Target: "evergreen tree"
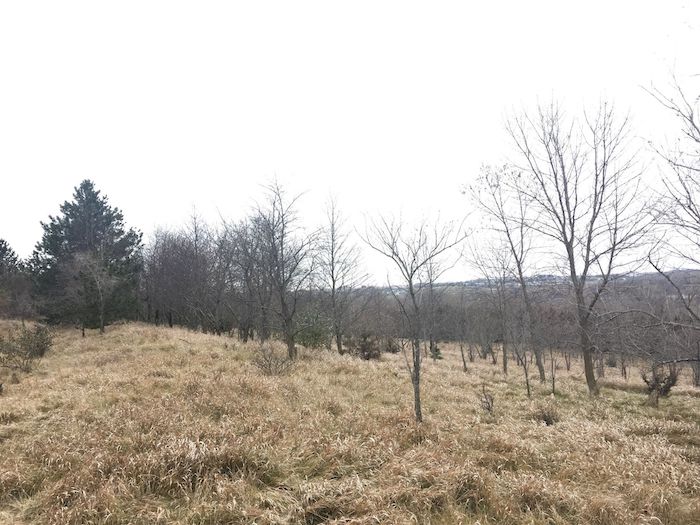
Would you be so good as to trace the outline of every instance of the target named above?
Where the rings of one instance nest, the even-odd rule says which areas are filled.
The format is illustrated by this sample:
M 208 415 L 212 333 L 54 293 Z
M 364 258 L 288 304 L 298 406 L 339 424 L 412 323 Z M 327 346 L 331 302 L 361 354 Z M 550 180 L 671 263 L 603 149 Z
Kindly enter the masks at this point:
M 30 317 L 33 313 L 32 303 L 30 293 L 30 283 L 23 263 L 14 251 L 5 240 L 0 239 L 0 316 L 25 318 Z
M 30 262 L 41 313 L 51 322 L 78 322 L 84 327 L 99 327 L 103 332 L 105 324 L 115 319 L 135 317 L 138 309 L 137 282 L 141 264 L 141 233 L 134 229 L 126 229 L 122 212 L 117 208 L 111 207 L 106 196 L 102 196 L 91 180 L 84 180 L 74 191 L 73 200 L 64 202 L 59 216 L 49 216 L 49 221 L 41 224 L 44 231 L 41 241 L 37 244 Z
M 4 278 L 9 275 L 19 270 L 20 266 L 19 260 L 15 252 L 4 239 L 0 239 L 0 279 Z

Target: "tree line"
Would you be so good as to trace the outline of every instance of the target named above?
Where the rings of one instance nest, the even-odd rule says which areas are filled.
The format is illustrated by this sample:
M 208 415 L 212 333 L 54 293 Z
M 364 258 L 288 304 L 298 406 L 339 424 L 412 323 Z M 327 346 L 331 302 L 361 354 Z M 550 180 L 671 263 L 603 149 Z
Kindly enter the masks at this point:
M 672 94 L 652 89 L 649 93 L 680 122 L 679 140 L 673 148 L 655 148 L 663 164 L 660 190 L 645 188 L 628 118 L 604 101 L 593 111 L 571 116 L 554 102 L 514 116 L 506 123 L 515 155 L 507 164 L 485 166 L 475 182 L 464 187 L 465 207 L 480 215 L 480 232 L 459 222 L 433 221 L 408 224 L 389 216 L 376 216 L 357 236 L 335 201 L 328 201 L 324 223 L 311 229 L 302 226 L 300 200 L 274 180 L 263 188 L 264 196 L 243 220 L 208 224 L 195 214 L 181 228 L 157 230 L 145 245 L 140 231 L 126 226 L 123 215 L 88 179 L 82 182 L 56 215 L 42 223 L 43 234 L 32 255 L 22 262 L 6 242 L 0 240 L 0 314 L 16 317 L 40 317 L 51 323 L 69 323 L 83 328 L 100 328 L 119 319 L 134 319 L 263 341 L 274 336 L 285 342 L 289 360 L 297 357 L 297 345 L 331 347 L 340 353 L 355 352 L 371 338 L 389 351 L 404 350 L 414 389 L 416 418 L 421 421 L 420 392 L 421 363 L 425 357 L 440 358 L 440 341 L 458 342 L 465 371 L 475 355 L 500 361 L 504 374 L 512 363 L 522 370 L 529 394 L 531 366 L 540 381 L 555 384 L 556 359 L 568 360 L 573 353 L 582 357 L 588 390 L 595 396 L 605 361 L 619 361 L 623 373 L 629 360 L 642 357 L 658 364 L 696 360 L 700 347 L 696 271 L 673 271 L 667 260 L 678 266 L 694 267 L 700 245 L 700 212 L 698 205 L 700 154 L 698 99 L 690 99 L 676 83 Z M 384 256 L 400 277 L 384 286 L 370 286 L 360 258 L 360 243 Z M 444 271 L 465 260 L 483 276 L 479 282 L 443 283 Z M 543 262 L 550 277 L 542 277 Z

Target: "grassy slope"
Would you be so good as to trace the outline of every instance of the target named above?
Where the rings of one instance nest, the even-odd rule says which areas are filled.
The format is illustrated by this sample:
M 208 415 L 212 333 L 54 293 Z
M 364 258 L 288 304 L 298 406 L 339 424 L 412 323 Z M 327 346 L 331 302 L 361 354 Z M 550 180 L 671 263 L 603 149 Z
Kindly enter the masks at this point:
M 658 410 L 643 406 L 644 396 L 633 389 L 604 388 L 601 399 L 588 399 L 579 369 L 560 373 L 560 396 L 553 402 L 537 384 L 533 403 L 526 399 L 520 370 L 513 369 L 506 381 L 496 366 L 477 362 L 466 375 L 454 350 L 447 349 L 444 361 L 426 363 L 424 391 L 425 425 L 414 426 L 410 385 L 402 356 L 384 356 L 381 362 L 366 362 L 322 352 L 303 351 L 299 365 L 286 377 L 263 377 L 250 363 L 252 349 L 230 339 L 134 324 L 110 328 L 104 337 L 93 333 L 81 340 L 77 331 L 58 331 L 55 348 L 33 373 L 8 386 L 0 401 L 0 523 L 320 523 L 324 522 L 383 523 L 583 523 L 700 523 L 700 397 L 688 386 L 678 387 Z M 495 397 L 495 416 L 484 414 L 477 397 L 484 382 Z M 549 427 L 532 418 L 537 409 L 554 406 L 561 420 Z

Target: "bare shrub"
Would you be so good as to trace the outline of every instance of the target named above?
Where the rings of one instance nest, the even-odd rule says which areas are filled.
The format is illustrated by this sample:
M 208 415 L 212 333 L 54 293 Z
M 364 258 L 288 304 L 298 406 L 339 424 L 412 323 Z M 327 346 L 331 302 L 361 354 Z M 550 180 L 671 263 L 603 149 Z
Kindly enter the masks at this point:
M 380 349 L 376 339 L 367 332 L 363 332 L 360 336 L 357 352 L 359 357 L 365 360 L 378 359 L 380 356 Z
M 648 398 L 647 403 L 649 406 L 658 407 L 658 403 L 659 397 L 668 397 L 673 386 L 677 384 L 679 375 L 679 371 L 675 364 L 671 364 L 667 366 L 653 366 L 650 371 L 642 371 L 641 376 L 647 387 Z
M 396 354 L 401 351 L 401 346 L 394 338 L 389 336 L 385 338 L 384 343 L 384 352 L 389 353 Z
M 274 345 L 268 341 L 261 343 L 255 352 L 252 362 L 257 369 L 265 375 L 272 376 L 282 375 L 290 371 L 293 364 L 293 360 L 289 358 L 286 354 L 275 350 Z
M 31 328 L 23 326 L 18 329 L 10 330 L 6 338 L 0 337 L 0 367 L 5 367 L 14 370 L 20 370 L 26 372 L 30 372 L 35 362 L 41 359 L 51 347 L 53 342 L 51 334 L 45 326 L 41 325 L 36 325 Z
M 494 398 L 491 394 L 486 391 L 485 385 L 482 385 L 482 393 L 479 399 L 481 408 L 489 414 L 493 416 L 494 408 Z

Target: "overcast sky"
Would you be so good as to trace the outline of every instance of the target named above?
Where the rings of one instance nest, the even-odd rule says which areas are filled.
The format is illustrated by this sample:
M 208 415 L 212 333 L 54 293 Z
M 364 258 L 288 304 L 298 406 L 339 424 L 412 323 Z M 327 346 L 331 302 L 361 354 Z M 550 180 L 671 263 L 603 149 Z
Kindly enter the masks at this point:
M 260 186 L 275 176 L 293 192 L 307 192 L 301 202 L 308 222 L 321 222 L 323 202 L 332 191 L 354 224 L 361 226 L 365 215 L 401 212 L 409 220 L 421 215 L 463 216 L 469 206 L 459 187 L 473 180 L 482 164 L 502 161 L 511 151 L 502 126 L 508 113 L 554 96 L 573 111 L 604 96 L 631 113 L 637 136 L 657 140 L 670 131 L 668 119 L 641 86 L 667 86 L 673 71 L 681 81 L 700 72 L 700 1 L 486 2 L 176 2 L 93 2 L 0 2 L 0 233 L 21 256 L 28 256 L 41 234 L 40 221 L 55 213 L 81 180 L 88 177 L 124 211 L 127 222 L 148 234 L 157 226 L 182 224 L 194 206 L 206 218 L 241 218 L 261 192 Z M 370 259 L 372 272 L 382 273 L 380 262 Z

